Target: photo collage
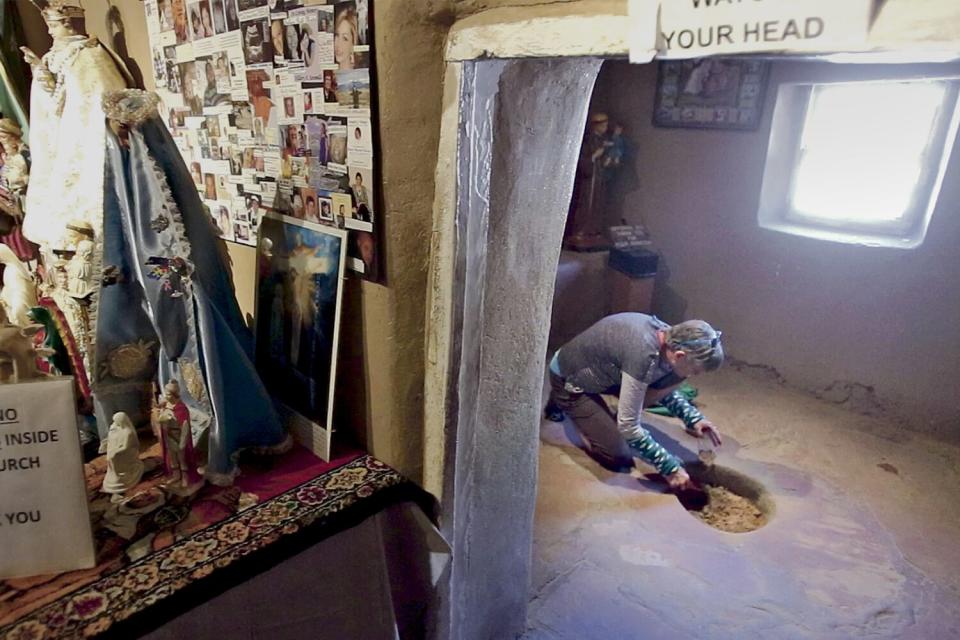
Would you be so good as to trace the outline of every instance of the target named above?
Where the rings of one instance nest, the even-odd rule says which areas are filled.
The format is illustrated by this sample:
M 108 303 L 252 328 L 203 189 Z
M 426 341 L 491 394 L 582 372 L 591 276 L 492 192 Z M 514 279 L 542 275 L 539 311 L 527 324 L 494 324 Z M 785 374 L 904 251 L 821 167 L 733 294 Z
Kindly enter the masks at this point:
M 375 175 L 370 65 L 372 53 L 371 0 L 349 0 L 325 3 L 314 0 L 149 0 L 145 2 L 158 95 L 163 99 L 167 124 L 214 222 L 225 240 L 255 246 L 261 217 L 268 211 L 295 220 L 337 227 L 348 233 L 347 267 L 374 281 L 381 275 L 377 236 L 381 219 L 374 197 Z

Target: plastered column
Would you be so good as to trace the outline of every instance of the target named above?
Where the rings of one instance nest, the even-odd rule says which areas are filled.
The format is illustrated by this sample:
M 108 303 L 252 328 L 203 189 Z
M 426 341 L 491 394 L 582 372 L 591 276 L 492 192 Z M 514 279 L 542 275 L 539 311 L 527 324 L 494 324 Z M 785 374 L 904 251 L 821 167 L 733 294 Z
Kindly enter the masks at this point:
M 450 373 L 455 391 L 456 432 L 452 516 L 444 528 L 453 541 L 454 556 L 451 577 L 451 636 L 463 640 L 513 637 L 524 630 L 530 573 L 532 527 L 535 502 L 538 433 L 542 379 L 557 262 L 590 95 L 601 62 L 595 59 L 464 62 L 456 224 L 457 252 L 454 271 L 455 324 L 462 324 L 462 342 Z

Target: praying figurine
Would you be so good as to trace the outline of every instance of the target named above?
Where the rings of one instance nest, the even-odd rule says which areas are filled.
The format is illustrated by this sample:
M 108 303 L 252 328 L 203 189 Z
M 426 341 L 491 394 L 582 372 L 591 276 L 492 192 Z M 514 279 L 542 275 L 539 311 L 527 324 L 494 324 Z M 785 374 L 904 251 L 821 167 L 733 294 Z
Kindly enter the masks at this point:
M 139 483 L 144 471 L 144 464 L 139 457 L 139 440 L 133 424 L 127 414 L 123 412 L 118 412 L 113 415 L 113 420 L 110 426 L 107 441 L 106 455 L 108 467 L 101 488 L 102 492 L 112 494 L 111 502 L 122 502 L 125 493 Z
M 164 386 L 163 396 L 156 405 L 154 418 L 162 449 L 166 476 L 168 480 L 166 486 L 174 493 L 181 495 L 192 495 L 202 486 L 202 479 L 197 470 L 197 464 L 194 450 L 189 409 L 181 398 L 179 384 L 176 380 L 172 380 Z
M 66 268 L 68 293 L 73 297 L 79 300 L 87 298 L 94 290 L 93 273 L 94 233 L 92 227 L 86 222 L 80 221 L 67 224 L 67 233 L 66 237 L 73 251 L 73 256 L 67 261 Z

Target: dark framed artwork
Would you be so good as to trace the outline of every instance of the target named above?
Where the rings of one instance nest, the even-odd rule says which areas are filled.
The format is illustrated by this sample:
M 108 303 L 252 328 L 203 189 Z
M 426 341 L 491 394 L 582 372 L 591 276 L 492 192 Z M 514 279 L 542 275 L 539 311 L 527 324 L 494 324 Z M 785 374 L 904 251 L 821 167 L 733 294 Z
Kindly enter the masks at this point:
M 736 130 L 756 130 L 762 115 L 765 91 L 769 73 L 769 62 L 755 59 L 725 58 L 710 58 L 660 62 L 653 118 L 654 127 L 700 128 Z

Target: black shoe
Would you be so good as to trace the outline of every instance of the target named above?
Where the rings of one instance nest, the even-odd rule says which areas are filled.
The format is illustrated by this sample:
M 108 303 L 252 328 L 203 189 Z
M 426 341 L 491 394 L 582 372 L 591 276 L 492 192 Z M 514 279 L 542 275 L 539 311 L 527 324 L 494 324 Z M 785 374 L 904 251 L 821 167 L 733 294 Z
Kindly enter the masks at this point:
M 546 405 L 544 412 L 544 417 L 548 420 L 554 422 L 561 422 L 565 419 L 565 415 L 562 409 L 552 401 Z

